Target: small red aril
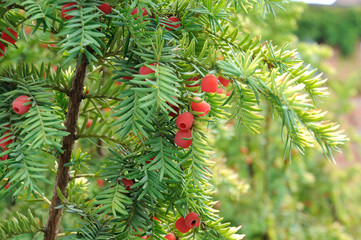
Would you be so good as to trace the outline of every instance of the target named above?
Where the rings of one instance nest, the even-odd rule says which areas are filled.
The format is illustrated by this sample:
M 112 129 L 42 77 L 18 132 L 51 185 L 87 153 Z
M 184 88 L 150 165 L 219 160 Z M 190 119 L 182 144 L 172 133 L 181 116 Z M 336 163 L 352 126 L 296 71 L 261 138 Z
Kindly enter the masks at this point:
M 5 45 L 4 45 L 0 42 L 0 49 L 2 50 L 0 51 L 0 57 L 2 57 L 3 56 L 3 53 L 2 52 L 4 52 L 5 53 L 6 48 Z M 1 52 L 1 51 L 3 51 Z
M 99 6 L 98 7 L 99 11 L 100 9 L 105 15 L 106 13 L 106 15 L 111 13 L 111 7 L 108 3 L 104 3 Z
M 11 131 L 7 131 L 3 134 L 7 136 L 4 136 L 4 137 L 0 139 L 0 147 L 4 148 L 8 145 L 12 143 L 13 143 L 13 139 L 9 138 L 12 136 L 7 134 Z
M 189 130 L 184 131 L 180 130 L 176 133 L 174 141 L 176 145 L 177 145 L 182 148 L 188 148 L 192 143 L 192 139 L 187 140 L 182 138 L 192 138 L 192 134 L 191 130 L 187 129 Z
M 170 27 L 164 27 L 169 31 L 171 31 L 180 27 L 181 26 L 180 21 L 181 20 L 176 17 L 172 16 L 173 17 L 168 18 L 167 22 L 170 22 L 168 23 L 163 24 Z M 179 24 L 174 24 L 174 23 L 178 23 Z
M 168 103 L 170 107 L 174 110 L 175 110 L 176 113 L 172 112 L 169 113 L 169 116 L 174 117 L 178 115 L 179 113 L 179 107 L 175 106 L 170 103 Z
M 190 112 L 186 112 L 181 114 L 177 117 L 176 124 L 179 129 L 183 131 L 188 130 L 191 128 L 193 123 L 194 119 L 193 115 Z
M 18 36 L 17 32 L 10 28 L 7 28 L 8 31 L 11 32 L 12 36 L 8 35 L 9 34 L 4 31 L 2 32 L 1 37 L 4 40 L 14 45 Z
M 217 89 L 217 93 L 219 94 L 223 94 L 224 90 L 221 86 L 220 88 Z
M 186 79 L 186 81 L 197 81 L 199 78 L 197 76 L 192 78 Z M 200 85 L 199 82 L 198 84 L 195 84 L 189 85 L 187 83 L 186 87 L 195 87 Z
M 167 234 L 165 237 L 167 240 L 176 240 L 176 238 L 174 234 L 172 233 Z
M 10 183 L 8 183 L 5 187 L 6 191 L 10 186 Z
M 13 143 L 13 139 L 9 138 L 12 136 L 7 134 L 11 131 L 7 131 L 3 134 L 5 135 L 4 137 L 0 139 L 0 151 L 4 151 L 8 150 L 7 146 L 12 143 Z M 6 154 L 2 157 L 0 157 L 0 160 L 3 161 L 8 159 L 8 154 Z
M 102 179 L 98 179 L 96 180 L 98 187 L 102 188 L 104 185 L 104 180 Z
M 3 161 L 7 160 L 8 158 L 8 154 L 3 155 L 5 156 L 0 157 L 0 160 Z M 4 149 L 5 151 L 8 149 Z
M 69 20 L 75 16 L 68 15 L 67 13 L 71 11 L 77 10 L 77 7 L 71 8 L 70 7 L 78 4 L 75 2 L 71 2 L 73 3 L 68 3 L 64 5 L 63 6 L 61 10 L 61 15 L 63 19 L 68 20 Z
M 229 80 L 224 78 L 221 76 L 219 76 L 218 79 L 220 82 L 224 87 L 228 86 L 228 85 L 230 81 Z
M 191 229 L 185 225 L 185 221 L 184 217 L 180 217 L 175 223 L 175 228 L 182 233 L 186 233 Z
M 12 104 L 13 109 L 17 114 L 22 115 L 29 111 L 30 107 L 31 109 L 31 104 L 23 105 L 26 103 L 30 102 L 30 101 L 26 95 L 21 95 L 14 100 Z
M 207 75 L 202 79 L 201 84 L 201 90 L 204 92 L 214 93 L 217 92 L 218 85 L 218 81 L 215 75 Z
M 203 112 L 203 114 L 199 115 L 200 117 L 204 116 L 210 111 L 211 107 L 209 104 L 204 101 L 200 102 L 191 102 L 191 106 L 193 111 L 199 112 Z M 195 97 L 194 100 L 200 100 L 200 98 L 199 97 Z
M 149 15 L 147 11 L 143 6 L 142 8 L 142 15 L 143 17 Z M 136 8 L 132 10 L 131 15 L 133 16 L 134 15 L 138 15 L 138 8 Z
M 92 125 L 93 121 L 92 119 L 88 119 L 86 126 L 88 128 Z
M 134 184 L 132 180 L 129 180 L 125 178 L 122 178 L 121 180 L 126 188 L 126 190 L 130 191 L 131 186 L 133 186 L 133 184 Z
M 139 70 L 139 74 L 142 75 L 146 75 L 156 72 L 150 68 L 146 66 L 142 66 Z M 150 64 L 148 64 L 153 66 L 156 64 L 154 63 Z
M 198 228 L 200 224 L 200 218 L 198 214 L 194 212 L 192 212 L 188 214 L 185 218 L 185 223 L 186 227 L 188 227 L 192 229 L 193 228 Z

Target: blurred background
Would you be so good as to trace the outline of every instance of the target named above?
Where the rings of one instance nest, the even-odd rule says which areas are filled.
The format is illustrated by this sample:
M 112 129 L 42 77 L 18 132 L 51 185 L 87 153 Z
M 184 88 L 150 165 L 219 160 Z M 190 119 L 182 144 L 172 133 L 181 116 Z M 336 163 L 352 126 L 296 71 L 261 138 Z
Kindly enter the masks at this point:
M 231 124 L 217 128 L 213 143 L 217 153 L 213 157 L 216 163 L 214 170 L 215 199 L 219 199 L 217 207 L 223 217 L 234 225 L 242 225 L 241 233 L 246 234 L 246 240 L 359 240 L 361 235 L 361 154 L 360 150 L 361 112 L 361 0 L 304 0 L 303 2 L 292 1 L 275 10 L 276 19 L 272 14 L 264 14 L 262 7 L 249 14 L 240 13 L 233 16 L 237 28 L 246 33 L 251 32 L 252 36 L 261 35 L 264 41 L 271 41 L 280 48 L 287 43 L 290 50 L 295 49 L 306 64 L 310 64 L 328 80 L 330 96 L 319 100 L 319 106 L 328 111 L 328 118 L 340 122 L 350 139 L 342 153 L 335 153 L 335 163 L 325 158 L 318 146 L 302 154 L 295 149 L 292 153 L 292 158 L 284 157 L 284 144 L 281 137 L 281 121 L 268 110 L 264 111 L 265 121 L 261 135 L 252 135 L 243 128 L 237 129 Z M 29 26 L 20 30 L 20 40 L 16 48 L 9 48 L 7 56 L 0 63 L 0 69 L 14 62 L 52 63 L 55 70 L 55 64 L 62 62 L 53 44 L 54 38 L 50 34 L 32 33 L 33 28 Z M 19 202 L 7 197 L 0 202 L 0 213 L 4 218 L 9 217 L 16 211 L 23 212 L 30 208 L 39 216 L 48 214 L 48 206 L 41 201 L 34 199 Z M 78 147 L 89 153 L 82 161 L 91 161 L 90 172 L 95 172 L 100 169 L 101 159 L 105 157 L 107 152 L 98 147 L 94 149 L 92 141 L 79 141 Z M 86 184 L 90 184 L 90 195 L 98 192 L 105 183 L 99 179 L 93 178 L 88 180 L 78 179 Z M 64 219 L 62 225 L 65 230 L 74 219 Z M 52 185 L 44 184 L 44 191 L 52 193 Z M 17 239 L 27 239 L 24 235 Z
M 328 80 L 330 97 L 318 100 L 320 107 L 328 111 L 328 117 L 341 123 L 351 141 L 340 152 L 334 155 L 336 163 L 326 159 L 317 147 L 301 154 L 294 149 L 291 160 L 283 157 L 284 144 L 281 139 L 281 122 L 269 112 L 264 112 L 265 121 L 263 134 L 255 136 L 241 129 L 237 133 L 231 125 L 219 130 L 219 136 L 214 145 L 219 149 L 215 157 L 217 164 L 222 167 L 215 167 L 216 198 L 220 199 L 218 206 L 222 215 L 234 225 L 243 225 L 242 231 L 248 240 L 288 240 L 313 239 L 342 240 L 361 239 L 361 165 L 360 144 L 361 120 L 361 0 L 304 0 L 303 2 L 293 1 L 276 12 L 276 19 L 270 14 L 264 19 L 236 15 L 241 29 L 262 35 L 264 41 L 271 41 L 279 46 L 290 43 L 289 49 L 297 48 L 300 56 L 306 64 L 310 64 Z

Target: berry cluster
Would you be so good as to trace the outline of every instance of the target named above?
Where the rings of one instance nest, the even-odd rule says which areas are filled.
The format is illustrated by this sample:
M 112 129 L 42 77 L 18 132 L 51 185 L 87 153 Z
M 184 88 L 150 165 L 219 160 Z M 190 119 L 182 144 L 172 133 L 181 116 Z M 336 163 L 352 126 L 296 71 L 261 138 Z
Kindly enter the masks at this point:
M 11 33 L 10 36 L 7 32 L 3 31 L 1 34 L 1 39 L 2 39 L 7 42 L 14 45 L 16 42 L 16 38 L 17 40 L 18 36 L 17 32 L 10 28 L 7 28 L 7 30 Z M 1 41 L 0 44 L 0 49 L 1 49 L 0 53 L 0 57 L 4 56 L 3 55 L 4 52 L 5 54 L 6 47 Z

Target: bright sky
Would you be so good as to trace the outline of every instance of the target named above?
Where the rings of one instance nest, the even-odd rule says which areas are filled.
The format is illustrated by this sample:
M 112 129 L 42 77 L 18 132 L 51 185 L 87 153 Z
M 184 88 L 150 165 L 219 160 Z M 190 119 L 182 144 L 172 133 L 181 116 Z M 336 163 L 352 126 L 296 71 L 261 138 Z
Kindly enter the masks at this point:
M 295 0 L 298 1 L 314 4 L 319 4 L 330 5 L 336 2 L 336 0 Z

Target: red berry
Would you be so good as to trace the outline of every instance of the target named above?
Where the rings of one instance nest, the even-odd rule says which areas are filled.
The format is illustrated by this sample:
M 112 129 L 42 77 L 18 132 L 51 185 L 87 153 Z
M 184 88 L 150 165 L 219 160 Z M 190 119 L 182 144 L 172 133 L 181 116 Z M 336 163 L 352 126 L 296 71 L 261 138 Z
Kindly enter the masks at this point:
M 93 121 L 92 119 L 88 119 L 86 126 L 88 128 L 92 125 Z
M 197 213 L 193 212 L 189 213 L 185 218 L 185 225 L 190 228 L 195 228 L 199 227 L 200 223 L 200 218 Z
M 100 10 L 105 14 L 110 14 L 111 12 L 111 7 L 108 3 L 104 3 L 99 6 L 98 7 L 99 11 Z
M 204 92 L 213 92 L 213 93 L 217 92 L 218 85 L 218 81 L 216 77 L 217 76 L 211 75 L 207 75 L 202 79 L 201 84 L 201 90 Z
M 2 52 L 4 52 L 5 53 L 5 50 L 6 50 L 5 45 L 2 44 L 2 43 L 0 43 L 0 49 L 2 50 L 0 51 L 0 57 L 2 57 L 3 56 L 3 53 Z M 1 52 L 2 51 L 2 52 Z
M 142 15 L 143 17 L 149 15 L 147 11 L 143 6 L 142 8 Z M 132 10 L 131 15 L 138 15 L 138 8 L 136 8 Z
M 10 28 L 7 28 L 7 30 L 11 32 L 13 36 L 9 36 L 5 31 L 2 32 L 1 37 L 4 40 L 12 44 L 15 44 L 16 40 L 18 37 L 18 36 L 17 32 Z
M 154 157 L 150 158 L 152 159 L 146 161 L 147 165 L 148 164 L 156 158 Z
M 12 104 L 13 109 L 17 114 L 22 115 L 29 111 L 30 107 L 31 109 L 31 104 L 25 105 L 23 104 L 30 102 L 30 101 L 26 95 L 21 95 L 14 100 Z
M 199 103 L 193 102 L 191 102 L 191 106 L 193 111 L 199 112 L 203 112 L 203 114 L 199 115 L 200 117 L 204 116 L 210 111 L 211 107 L 209 104 L 204 101 L 200 102 L 197 102 Z M 194 100 L 200 100 L 200 98 L 199 97 L 195 97 Z
M 134 184 L 132 180 L 127 180 L 129 179 L 122 178 L 122 180 L 121 180 L 126 188 L 127 191 L 128 189 L 128 192 L 133 184 Z
M 72 3 L 68 3 L 64 5 L 63 6 L 61 12 L 62 19 L 63 17 L 65 20 L 69 20 L 75 16 L 68 15 L 67 13 L 74 10 L 77 10 L 76 6 L 75 8 L 68 8 L 71 6 L 77 5 L 77 3 L 73 2 Z
M 5 151 L 8 150 L 7 145 L 11 144 L 12 142 L 13 144 L 13 139 L 8 139 L 12 136 L 9 135 L 9 136 L 4 137 L 0 139 L 0 145 L 1 151 Z M 2 157 L 0 157 L 0 160 L 3 161 L 8 159 L 8 154 L 7 154 Z M 8 131 L 7 131 L 3 134 L 6 135 L 10 132 Z
M 228 85 L 230 81 L 229 80 L 224 78 L 221 76 L 219 76 L 218 79 L 220 82 L 224 87 L 228 86 Z
M 175 226 L 177 230 L 183 233 L 186 233 L 191 229 L 185 225 L 185 219 L 182 217 L 181 217 L 175 222 Z
M 97 179 L 96 181 L 99 188 L 100 186 L 100 188 L 104 186 L 104 180 L 102 179 Z
M 176 113 L 172 112 L 169 113 L 169 116 L 174 117 L 178 115 L 179 113 L 179 107 L 175 106 L 170 103 L 168 103 L 170 107 L 174 110 L 175 110 Z
M 8 159 L 8 154 L 6 154 L 2 157 L 0 157 L 0 160 L 3 161 L 4 161 Z M 3 149 L 6 150 L 8 149 Z
M 147 75 L 156 72 L 150 68 L 146 66 L 142 66 L 139 70 L 139 74 L 143 75 Z M 154 63 L 150 64 L 148 64 L 153 66 L 156 64 Z
M 197 76 L 192 78 L 186 79 L 186 81 L 197 81 L 199 78 Z M 186 87 L 194 87 L 199 86 L 199 82 L 198 84 L 186 85 Z
M 165 237 L 167 240 L 176 240 L 176 238 L 174 234 L 172 233 L 167 234 Z
M 13 139 L 8 139 L 12 136 L 9 135 L 0 139 L 0 147 L 4 148 L 8 145 L 12 143 L 13 143 Z M 6 135 L 11 131 L 7 131 L 3 134 Z
M 189 130 L 184 131 L 180 130 L 176 133 L 174 141 L 176 145 L 177 145 L 182 148 L 188 148 L 192 143 L 192 139 L 186 140 L 182 138 L 191 138 L 192 136 L 191 130 L 187 129 Z
M 223 90 L 224 91 L 222 87 L 221 87 L 217 89 L 217 93 L 219 94 L 223 94 Z
M 176 124 L 179 129 L 183 131 L 188 130 L 191 128 L 193 123 L 194 119 L 193 115 L 190 112 L 186 112 L 181 114 L 177 117 Z
M 177 17 L 171 16 L 173 17 L 168 18 L 167 22 L 170 22 L 168 23 L 163 24 L 168 26 L 169 26 L 169 27 L 164 27 L 169 31 L 171 31 L 180 27 L 182 25 L 178 22 L 180 22 L 180 18 L 179 20 Z M 177 23 L 179 24 L 171 24 L 173 23 Z M 168 28 L 170 27 L 171 27 L 172 28 Z
M 5 187 L 6 191 L 10 186 L 10 183 L 8 183 Z

